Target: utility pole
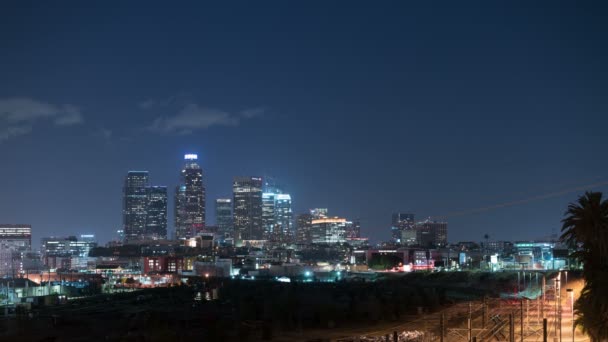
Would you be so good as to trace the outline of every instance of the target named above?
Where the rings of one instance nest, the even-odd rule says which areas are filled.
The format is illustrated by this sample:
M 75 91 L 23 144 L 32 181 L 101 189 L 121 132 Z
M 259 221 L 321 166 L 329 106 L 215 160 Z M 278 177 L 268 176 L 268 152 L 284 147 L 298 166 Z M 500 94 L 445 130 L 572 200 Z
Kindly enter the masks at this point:
M 510 313 L 509 316 L 509 341 L 511 342 L 515 342 L 515 337 L 514 318 L 512 313 Z
M 542 294 L 541 311 L 542 317 L 544 320 L 545 316 L 544 310 L 545 300 L 545 294 L 546 278 L 545 274 L 543 274 L 542 283 L 542 291 L 541 289 Z
M 520 329 L 521 337 L 520 341 L 523 342 L 524 342 L 524 309 L 523 311 L 524 305 L 524 300 L 522 297 L 520 304 Z
M 443 312 L 440 317 L 440 342 L 444 342 L 445 328 L 445 315 Z

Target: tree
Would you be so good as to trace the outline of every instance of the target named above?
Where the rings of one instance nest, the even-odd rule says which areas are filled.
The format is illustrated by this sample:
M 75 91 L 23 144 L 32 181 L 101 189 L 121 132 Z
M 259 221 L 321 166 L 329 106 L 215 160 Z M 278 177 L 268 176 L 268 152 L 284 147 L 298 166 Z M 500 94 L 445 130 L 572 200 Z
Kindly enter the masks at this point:
M 577 316 L 575 324 L 582 327 L 583 331 L 589 334 L 593 341 L 608 341 L 608 294 L 606 290 L 608 286 L 608 200 L 602 200 L 602 192 L 588 192 L 583 196 L 579 197 L 578 201 L 569 205 L 563 220 L 562 234 L 560 239 L 575 251 L 571 256 L 583 264 L 583 275 L 585 283 L 580 296 L 574 305 Z

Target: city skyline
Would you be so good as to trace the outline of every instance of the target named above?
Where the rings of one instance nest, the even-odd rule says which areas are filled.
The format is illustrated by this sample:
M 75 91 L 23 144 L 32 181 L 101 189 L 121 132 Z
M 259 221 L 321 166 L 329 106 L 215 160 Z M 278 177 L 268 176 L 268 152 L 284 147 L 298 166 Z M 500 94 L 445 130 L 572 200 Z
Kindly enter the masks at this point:
M 494 240 L 537 239 L 558 232 L 568 203 L 586 190 L 605 191 L 608 187 L 604 175 L 608 162 L 601 154 L 607 146 L 603 129 L 608 123 L 604 84 L 607 77 L 604 6 L 546 2 L 530 4 L 484 4 L 475 9 L 457 4 L 385 4 L 374 7 L 359 3 L 257 5 L 195 4 L 189 9 L 150 4 L 129 3 L 117 8 L 75 2 L 56 5 L 43 3 L 32 6 L 5 4 L 1 13 L 0 98 L 1 222 L 31 224 L 35 244 L 42 236 L 94 233 L 102 244 L 113 238 L 122 224 L 121 185 L 128 170 L 148 170 L 156 183 L 168 186 L 168 225 L 174 223 L 173 194 L 186 153 L 197 153 L 205 177 L 206 221 L 215 222 L 212 203 L 218 198 L 232 198 L 232 177 L 246 175 L 271 175 L 282 182 L 292 198 L 293 218 L 318 206 L 347 219 L 361 219 L 362 234 L 375 242 L 389 239 L 392 212 L 415 213 L 417 218 L 435 217 L 450 222 L 449 241 L 480 241 L 486 233 Z M 162 28 L 159 22 L 176 23 Z

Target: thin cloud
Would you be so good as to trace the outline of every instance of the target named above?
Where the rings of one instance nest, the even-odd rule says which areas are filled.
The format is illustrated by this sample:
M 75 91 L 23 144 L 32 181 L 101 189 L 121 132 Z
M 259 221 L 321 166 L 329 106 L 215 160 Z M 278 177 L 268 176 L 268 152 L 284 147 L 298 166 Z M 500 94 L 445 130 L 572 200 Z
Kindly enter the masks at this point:
M 36 122 L 47 120 L 52 122 L 57 126 L 67 126 L 80 124 L 84 121 L 80 109 L 76 106 L 70 104 L 60 105 L 56 105 L 27 98 L 22 97 L 20 98 L 12 98 L 0 99 L 0 142 L 11 138 L 31 133 Z
M 138 107 L 143 110 L 147 110 L 177 105 L 182 104 L 186 104 L 192 101 L 191 94 L 188 92 L 180 92 L 165 98 L 159 99 L 149 98 L 142 101 L 137 104 Z
M 25 125 L 23 126 L 12 126 L 4 128 L 0 130 L 0 142 L 7 140 L 14 137 L 27 134 L 31 132 L 32 128 L 30 125 Z
M 244 110 L 240 112 L 240 116 L 247 119 L 258 117 L 262 116 L 265 112 L 266 111 L 265 108 L 264 108 L 258 107 L 260 108 L 253 108 Z
M 199 106 L 198 104 L 192 103 L 187 105 L 174 116 L 168 117 L 157 117 L 147 128 L 148 130 L 159 133 L 185 135 L 190 134 L 196 130 L 200 130 L 209 128 L 213 126 L 237 126 L 245 119 L 249 119 L 261 115 L 264 111 L 260 109 L 254 109 L 246 110 L 236 113 L 231 113 L 226 111 Z
M 113 131 L 105 128 L 100 128 L 95 134 L 95 135 L 104 139 L 105 140 L 110 140 L 113 136 Z
M 156 101 L 152 99 L 148 99 L 138 103 L 138 107 L 141 109 L 145 109 L 144 110 L 152 108 L 157 105 L 157 101 Z

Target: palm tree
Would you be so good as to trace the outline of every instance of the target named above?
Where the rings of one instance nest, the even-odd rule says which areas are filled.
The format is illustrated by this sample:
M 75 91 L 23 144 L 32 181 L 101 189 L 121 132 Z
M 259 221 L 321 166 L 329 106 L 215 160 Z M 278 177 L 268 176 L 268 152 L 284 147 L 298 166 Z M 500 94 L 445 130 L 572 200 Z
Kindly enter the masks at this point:
M 608 209 L 608 200 L 602 200 L 602 192 L 588 192 L 583 196 L 579 197 L 578 201 L 569 205 L 563 220 L 562 234 L 560 240 L 576 251 L 571 256 L 583 264 L 583 275 L 585 284 L 580 296 L 575 305 L 575 310 L 578 317 L 574 323 L 582 327 L 583 331 L 589 334 L 593 341 L 608 341 Z

